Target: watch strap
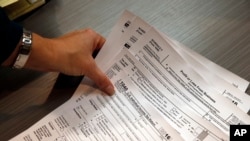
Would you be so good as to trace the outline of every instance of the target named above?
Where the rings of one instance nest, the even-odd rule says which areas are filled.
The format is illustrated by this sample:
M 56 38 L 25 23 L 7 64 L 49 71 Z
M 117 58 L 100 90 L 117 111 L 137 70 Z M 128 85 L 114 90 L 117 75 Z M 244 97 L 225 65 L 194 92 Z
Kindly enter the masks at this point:
M 29 57 L 31 51 L 32 43 L 32 32 L 25 29 L 23 29 L 23 33 L 21 42 L 21 46 L 19 48 L 18 55 L 14 64 L 13 67 L 14 68 L 20 69 L 23 68 L 27 61 Z

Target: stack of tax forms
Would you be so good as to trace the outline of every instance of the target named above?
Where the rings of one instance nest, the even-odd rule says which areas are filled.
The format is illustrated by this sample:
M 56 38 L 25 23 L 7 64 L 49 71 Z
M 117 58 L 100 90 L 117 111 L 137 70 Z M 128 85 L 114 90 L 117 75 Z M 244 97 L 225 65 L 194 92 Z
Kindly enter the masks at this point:
M 250 83 L 208 60 L 202 56 L 163 34 L 140 18 L 128 11 L 124 11 L 122 15 L 111 31 L 104 46 L 96 57 L 96 61 L 99 66 L 107 75 L 115 86 L 116 92 L 114 96 L 107 96 L 95 86 L 91 80 L 85 77 L 72 97 L 72 98 L 25 131 L 12 139 L 14 141 L 38 141 L 58 140 L 73 141 L 88 140 L 92 141 L 113 140 L 130 140 L 157 141 L 161 140 L 166 141 L 184 140 L 191 141 L 197 140 L 202 141 L 210 141 L 229 140 L 229 135 L 230 125 L 243 124 L 250 124 L 250 116 L 247 114 L 250 107 L 250 97 L 244 92 Z

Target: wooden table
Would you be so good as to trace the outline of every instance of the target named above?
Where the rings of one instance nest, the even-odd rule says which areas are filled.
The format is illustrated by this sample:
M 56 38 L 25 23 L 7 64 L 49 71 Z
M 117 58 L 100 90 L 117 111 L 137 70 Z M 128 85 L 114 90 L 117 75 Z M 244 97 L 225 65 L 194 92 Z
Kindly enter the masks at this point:
M 220 65 L 242 77 L 250 82 L 250 2 L 245 0 L 215 0 L 211 1 L 205 0 L 158 0 L 154 1 L 146 0 L 128 0 L 124 1 L 120 0 L 52 0 L 21 23 L 27 28 L 46 37 L 56 37 L 73 30 L 81 29 L 91 27 L 105 37 L 107 36 L 124 9 L 128 9 L 169 36 L 200 53 Z M 7 68 L 0 68 L 0 137 L 1 141 L 7 140 L 23 131 L 70 98 L 74 92 L 82 77 L 73 77 L 67 76 L 53 72 L 44 73 L 27 70 L 14 70 Z

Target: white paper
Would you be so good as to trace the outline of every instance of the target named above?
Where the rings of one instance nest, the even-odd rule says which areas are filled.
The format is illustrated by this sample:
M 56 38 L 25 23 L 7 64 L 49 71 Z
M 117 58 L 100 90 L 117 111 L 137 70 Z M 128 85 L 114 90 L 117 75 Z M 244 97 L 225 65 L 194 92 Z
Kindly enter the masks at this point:
M 231 84 L 235 87 L 244 92 L 246 91 L 249 85 L 249 82 L 246 80 L 233 73 L 218 65 L 204 57 L 190 49 L 191 48 L 186 47 L 182 44 L 174 40 L 171 41 L 174 41 L 177 45 L 178 43 L 178 46 L 182 47 L 183 51 L 184 51 L 192 56 L 198 61 L 202 64 L 210 71 L 216 74 L 227 81 L 227 82 Z
M 148 95 L 143 94 L 146 91 L 141 91 L 140 85 L 135 85 L 134 80 L 141 84 L 150 77 L 150 76 L 142 65 L 127 51 L 124 50 L 120 53 L 119 53 L 110 65 L 111 67 L 107 70 L 107 74 L 116 88 L 116 95 L 112 97 L 105 96 L 99 91 L 81 83 L 74 95 L 71 99 L 30 128 L 16 137 L 12 139 L 13 141 L 44 140 L 70 140 L 74 141 L 81 140 L 128 140 L 128 138 L 135 140 L 182 140 L 181 136 L 187 140 L 207 140 L 212 141 L 223 140 L 227 140 L 228 136 L 211 124 L 195 115 L 192 111 L 185 107 L 181 107 L 175 99 L 170 100 L 169 98 L 157 99 L 160 101 L 153 101 L 148 100 L 149 94 L 157 89 L 149 87 Z M 159 105 L 155 108 L 158 108 L 171 118 L 164 117 L 157 112 L 153 105 Z M 146 72 L 143 77 L 139 77 L 138 72 Z M 159 94 L 159 92 L 155 92 L 152 96 Z
M 114 41 L 116 43 L 120 43 L 122 34 L 126 31 L 134 20 L 143 21 L 138 17 L 130 12 L 126 10 L 122 13 L 121 17 L 118 21 L 113 28 L 112 31 L 116 31 L 111 33 L 109 36 L 110 40 L 113 43 L 108 42 L 106 43 L 102 49 L 102 51 L 96 58 L 97 61 L 100 66 L 102 66 L 108 62 L 108 61 L 113 59 L 114 55 L 114 53 L 117 53 L 122 49 L 117 46 L 113 46 Z M 226 81 L 239 89 L 244 92 L 245 92 L 248 87 L 249 83 L 249 82 L 233 73 L 227 70 L 216 64 L 204 57 L 179 43 L 174 40 L 171 40 L 180 46 L 186 53 L 191 55 L 194 59 L 202 64 L 212 73 L 214 73 L 226 80 Z M 140 26 L 145 26 L 145 22 Z
M 134 85 L 134 89 L 138 89 L 141 93 L 157 110 L 161 112 L 165 119 L 173 127 L 174 127 L 185 140 L 227 140 L 228 136 L 224 134 L 224 133 L 207 121 L 198 116 L 185 105 L 184 105 L 179 102 L 171 95 L 165 96 L 165 89 L 161 87 L 158 83 L 136 59 L 134 56 L 125 49 L 120 52 L 112 62 L 113 66 L 109 68 L 107 74 L 111 77 L 117 75 L 122 72 L 126 72 L 126 78 L 129 78 Z
M 133 18 L 133 22 L 129 19 L 126 21 L 129 21 L 131 27 L 126 28 L 133 28 L 126 32 L 119 38 L 112 37 L 112 41 L 113 40 L 120 43 L 120 48 L 118 43 L 115 47 L 110 46 L 113 50 L 113 54 L 117 54 L 117 52 L 120 52 L 123 47 L 129 48 L 129 50 L 143 62 L 145 66 L 159 82 L 158 83 L 165 87 L 165 91 L 169 90 L 169 94 L 173 94 L 177 99 L 185 104 L 190 107 L 201 116 L 206 119 L 211 121 L 215 125 L 226 133 L 228 134 L 230 124 L 249 123 L 249 116 L 240 110 L 227 99 L 221 96 L 214 86 L 210 84 L 195 71 L 188 63 L 184 61 L 181 55 L 177 53 L 165 39 L 154 29 L 150 26 L 147 26 L 139 17 Z M 100 63 L 99 65 L 103 68 L 107 68 L 109 63 Z M 245 111 L 247 113 L 249 105 L 248 102 L 243 106 L 240 107 L 246 108 Z M 112 56 L 108 56 L 109 60 L 113 60 Z M 101 62 L 108 61 L 103 58 Z M 225 104 L 222 108 L 221 103 Z M 229 88 L 230 90 L 232 86 L 230 84 Z M 125 13 L 129 13 L 126 10 Z
M 197 58 L 202 57 L 183 47 L 182 45 L 164 35 L 149 25 L 143 20 L 129 12 L 125 11 L 112 30 L 104 46 L 98 55 L 96 59 L 98 65 L 108 76 L 114 85 L 117 93 L 111 97 L 107 96 L 94 87 L 94 83 L 87 78 L 85 78 L 77 89 L 72 98 L 49 114 L 31 127 L 11 140 L 16 141 L 61 141 L 100 140 L 168 140 L 210 140 L 208 141 L 228 140 L 229 130 L 229 124 L 250 124 L 250 117 L 243 111 L 247 112 L 249 106 L 244 98 L 249 99 L 243 93 L 218 76 L 215 71 L 207 70 L 203 63 L 196 60 Z M 224 90 L 234 94 L 231 96 L 239 99 L 239 104 L 236 106 L 228 99 L 220 93 Z M 239 85 L 243 84 L 240 78 L 231 76 L 233 83 Z M 211 83 L 215 80 L 219 80 L 221 88 L 217 87 Z M 214 79 L 207 79 L 201 75 L 207 73 Z M 217 64 L 212 66 L 217 69 Z M 237 91 L 240 96 L 236 96 Z
M 204 80 L 214 87 L 219 93 L 228 98 L 236 105 L 242 110 L 246 113 L 248 113 L 250 106 L 250 96 L 235 87 L 232 87 L 231 83 L 238 83 L 237 88 L 247 88 L 247 81 L 228 72 L 224 72 L 220 71 L 219 75 L 213 72 L 221 68 L 213 63 L 208 63 L 209 61 L 200 55 L 191 50 L 186 47 L 175 41 L 162 34 L 166 41 L 170 44 L 172 48 L 176 50 L 180 55 L 195 71 L 199 73 L 200 76 L 205 76 Z M 131 46 L 141 38 L 143 38 L 144 34 L 150 30 L 156 30 L 141 19 L 137 17 L 128 11 L 125 11 L 121 19 L 116 25 L 113 30 L 120 36 L 114 36 L 114 32 L 111 32 L 111 36 L 108 36 L 110 40 L 114 41 L 113 44 L 108 45 L 109 49 L 108 51 L 110 55 L 108 57 L 104 57 L 104 54 L 101 54 L 96 58 L 101 68 L 105 69 L 108 61 L 113 59 L 114 55 L 115 54 L 119 53 L 122 48 L 124 48 L 120 46 Z M 226 78 L 231 80 L 233 80 L 229 82 L 222 78 Z M 213 64 L 215 65 L 206 66 L 203 64 Z M 199 60 L 204 60 L 202 64 Z M 221 73 L 226 74 L 221 76 Z M 105 51 L 107 48 L 102 49 Z M 104 47 L 108 47 L 105 44 Z M 123 24 L 122 22 L 123 19 Z
M 176 140 L 179 141 L 183 140 L 176 130 L 171 127 L 164 119 L 150 104 L 147 100 L 143 98 L 139 92 L 135 89 L 130 81 L 126 79 L 125 73 L 120 73 L 119 75 L 113 76 L 111 80 L 115 84 L 117 93 L 114 96 L 110 97 L 104 94 L 100 91 L 92 87 L 86 85 L 82 83 L 78 88 L 73 97 L 27 130 L 10 140 L 13 141 L 83 141 L 92 141 L 121 140 L 145 140 L 151 141 L 156 140 L 172 141 Z
M 214 87 L 214 89 L 224 96 L 228 98 L 237 106 L 246 113 L 250 112 L 249 111 L 250 105 L 249 100 L 250 102 L 250 96 L 239 89 L 239 87 L 231 84 L 223 78 L 233 78 L 237 75 L 229 75 L 233 77 L 226 77 L 222 78 L 219 72 L 217 75 L 214 71 L 214 74 L 213 71 L 217 70 L 215 66 L 213 65 L 203 65 L 196 59 L 194 57 L 199 55 L 193 51 L 182 45 L 182 47 L 178 42 L 171 39 L 166 36 L 164 36 L 165 38 L 168 42 L 181 56 L 200 76 L 204 78 L 205 82 L 206 81 Z M 243 84 L 243 82 L 241 86 L 245 85 Z

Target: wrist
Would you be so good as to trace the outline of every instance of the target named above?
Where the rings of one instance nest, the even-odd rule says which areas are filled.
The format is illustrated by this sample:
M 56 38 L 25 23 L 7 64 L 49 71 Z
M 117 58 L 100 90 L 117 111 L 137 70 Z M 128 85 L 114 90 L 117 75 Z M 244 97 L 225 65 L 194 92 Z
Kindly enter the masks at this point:
M 56 62 L 55 61 L 56 56 L 55 52 L 53 48 L 54 45 L 53 40 L 46 38 L 43 37 L 35 33 L 33 33 L 33 41 L 32 50 L 26 64 L 25 64 L 24 68 L 41 71 L 54 71 L 54 69 L 53 69 Z

